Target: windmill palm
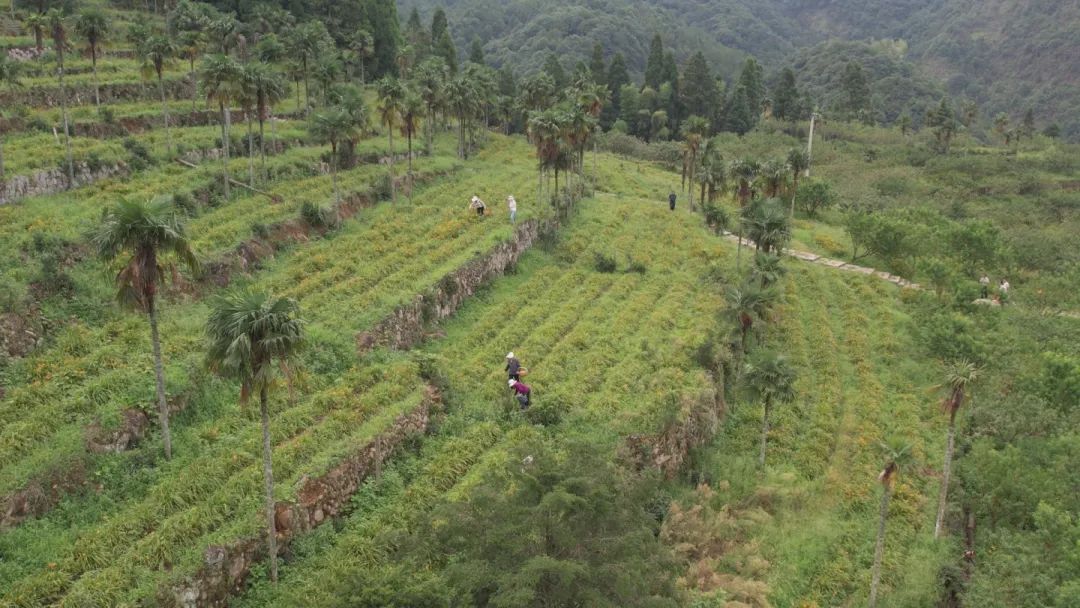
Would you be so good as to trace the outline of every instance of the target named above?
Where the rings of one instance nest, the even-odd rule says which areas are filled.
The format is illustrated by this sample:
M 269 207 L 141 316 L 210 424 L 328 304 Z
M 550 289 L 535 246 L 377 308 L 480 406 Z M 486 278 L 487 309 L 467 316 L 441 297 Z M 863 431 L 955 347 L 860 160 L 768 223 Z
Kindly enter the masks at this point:
M 784 186 L 788 172 L 788 168 L 784 161 L 776 159 L 770 159 L 761 165 L 759 173 L 759 177 L 762 183 L 764 196 L 768 198 L 773 198 L 779 195 Z
M 787 164 L 792 174 L 792 183 L 791 206 L 790 216 L 794 219 L 795 203 L 797 194 L 799 179 L 803 171 L 807 169 L 809 165 L 809 158 L 805 151 L 799 148 L 795 148 L 789 151 L 787 158 Z
M 267 63 L 255 62 L 247 65 L 244 71 L 248 86 L 255 93 L 255 111 L 259 124 L 261 168 L 264 179 L 268 179 L 266 164 L 265 121 L 271 118 L 274 105 L 281 102 L 288 94 L 285 82 L 281 75 L 273 70 Z M 272 120 L 271 127 L 275 132 L 274 144 L 276 147 L 276 129 Z
M 877 478 L 883 489 L 879 513 L 879 520 L 872 573 L 872 578 L 869 599 L 869 608 L 876 608 L 878 591 L 884 550 L 884 544 L 889 502 L 895 481 L 898 477 L 902 469 L 910 464 L 912 459 L 909 445 L 881 443 L 885 458 L 885 465 Z
M 551 109 L 540 112 L 533 112 L 528 119 L 527 132 L 529 139 L 536 148 L 538 163 L 540 194 L 537 195 L 542 197 L 543 185 L 543 179 L 546 168 L 554 165 L 559 154 L 559 139 L 562 128 L 562 118 L 557 110 Z
M 270 559 L 270 576 L 273 583 L 278 579 L 273 470 L 268 397 L 279 372 L 290 378 L 298 363 L 297 358 L 304 344 L 304 322 L 299 316 L 299 307 L 293 299 L 274 298 L 267 294 L 249 291 L 229 291 L 214 299 L 206 327 L 209 343 L 207 362 L 211 370 L 239 381 L 241 386 L 240 399 L 245 404 L 253 393 L 258 393 L 262 434 L 262 447 L 268 551 Z
M 343 141 L 357 138 L 359 128 L 351 114 L 342 107 L 332 107 L 314 114 L 309 125 L 309 130 L 313 138 L 320 142 L 329 143 L 331 147 L 331 166 L 333 186 L 335 194 L 335 200 L 338 205 L 342 202 L 338 186 L 337 174 L 339 161 L 338 150 L 338 144 Z
M 778 254 L 759 252 L 754 256 L 754 263 L 752 273 L 752 277 L 760 283 L 761 287 L 765 288 L 778 282 L 787 272 L 786 268 L 783 264 L 782 257 Z
M 725 296 L 726 304 L 725 315 L 734 321 L 740 335 L 741 352 L 745 354 L 747 350 L 749 336 L 755 324 L 763 320 L 771 304 L 777 299 L 778 295 L 773 287 L 764 288 L 752 283 L 745 283 L 738 287 L 728 289 Z
M 759 457 L 759 466 L 764 467 L 766 458 L 767 438 L 770 426 L 770 415 L 774 403 L 787 403 L 793 401 L 796 396 L 794 388 L 796 373 L 784 356 L 768 351 L 759 351 L 746 363 L 742 377 L 743 384 L 752 399 L 762 401 L 764 408 Z
M 734 159 L 729 168 L 729 174 L 735 181 L 734 187 L 736 196 L 741 209 L 745 207 L 751 198 L 753 192 L 751 186 L 757 175 L 759 167 L 758 163 L 752 160 Z M 743 228 L 743 222 L 739 221 L 739 236 L 737 248 L 737 270 L 741 265 L 741 256 Z
M 410 190 L 410 197 L 413 184 L 413 139 L 419 131 L 421 118 L 425 110 L 424 102 L 419 93 L 414 90 L 408 89 L 401 107 L 401 114 L 400 129 L 401 135 L 407 137 L 407 151 L 408 175 Z
M 177 48 L 167 36 L 157 35 L 152 37 L 146 42 L 143 59 L 143 72 L 156 74 L 161 101 L 166 138 L 166 149 L 169 156 L 172 152 L 172 144 L 167 100 L 163 80 L 163 73 L 166 66 L 170 63 L 177 53 Z
M 395 78 L 388 76 L 380 80 L 377 87 L 379 122 L 387 128 L 389 151 L 388 163 L 392 198 L 392 202 L 396 202 L 396 187 L 394 173 L 394 153 L 393 136 L 394 130 L 400 126 L 402 111 L 405 95 L 405 90 L 402 84 Z
M 700 200 L 704 207 L 716 202 L 718 192 L 725 188 L 727 176 L 723 156 L 719 153 L 717 140 L 713 138 L 706 142 L 701 155 L 701 160 L 697 175 L 697 180 L 701 186 Z
M 450 79 L 446 84 L 444 91 L 444 98 L 447 109 L 458 119 L 458 139 L 457 154 L 459 158 L 465 158 L 467 154 L 466 143 L 466 129 L 467 121 L 473 110 L 476 98 L 476 91 L 467 73 L 461 73 Z
M 598 130 L 600 116 L 604 108 L 610 102 L 610 91 L 606 86 L 597 84 L 593 82 L 583 82 L 578 84 L 577 104 L 593 119 L 593 131 Z M 597 138 L 592 135 L 593 147 L 593 172 L 595 180 L 597 171 Z
M 941 387 L 947 390 L 947 394 L 942 403 L 942 407 L 949 415 L 946 446 L 943 463 L 941 488 L 939 494 L 939 502 L 934 531 L 935 538 L 940 538 L 943 528 L 955 441 L 955 427 L 956 415 L 964 403 L 971 386 L 976 382 L 980 374 L 979 370 L 973 363 L 966 361 L 959 361 L 952 364 L 946 369 L 945 378 Z
M 67 188 L 74 187 L 74 167 L 67 107 L 67 97 L 64 82 L 64 53 L 68 45 L 67 32 L 64 16 L 60 9 L 53 8 L 47 14 L 49 30 L 57 56 L 59 89 L 61 101 L 65 141 L 67 173 Z
M 75 29 L 77 34 L 86 40 L 91 57 L 95 96 L 95 105 L 100 106 L 100 100 L 97 69 L 96 64 L 101 45 L 109 31 L 109 20 L 100 9 L 90 8 L 79 14 L 75 23 Z
M 205 34 L 201 31 L 184 31 L 179 34 L 177 47 L 179 56 L 189 62 L 189 78 L 191 82 L 191 91 L 192 111 L 196 111 L 196 102 L 198 95 L 198 80 L 195 68 L 195 61 L 202 53 L 208 42 Z
M 698 155 L 701 149 L 703 140 L 709 128 L 709 124 L 707 120 L 699 116 L 690 116 L 681 126 L 683 136 L 685 140 L 684 173 L 689 179 L 691 186 L 689 192 L 689 199 L 690 211 L 694 211 L 694 185 L 698 162 Z
M 444 100 L 444 91 L 448 75 L 448 69 L 444 61 L 439 58 L 429 58 L 419 64 L 414 72 L 414 82 L 426 108 L 425 121 L 425 148 L 430 155 L 433 151 L 433 147 L 437 113 Z
M 312 68 L 312 76 L 320 87 L 324 103 L 329 103 L 329 99 L 330 91 L 334 84 L 340 80 L 342 76 L 342 64 L 339 58 L 335 53 L 329 52 L 325 52 L 317 58 Z
M 10 58 L 5 54 L 0 54 L 0 85 L 9 89 L 13 89 L 22 86 L 21 78 L 22 64 Z M 3 184 L 5 177 L 5 173 L 3 151 L 3 133 L 0 133 L 0 184 Z
M 366 84 L 366 74 L 365 67 L 366 63 L 375 53 L 374 39 L 371 33 L 366 30 L 360 29 L 355 32 L 350 42 L 349 47 L 355 54 L 360 71 L 361 84 Z
M 157 404 L 166 458 L 171 458 L 172 453 L 168 406 L 166 401 L 162 358 L 158 325 L 157 292 L 171 273 L 165 271 L 170 258 L 194 271 L 198 270 L 198 262 L 192 250 L 180 218 L 168 198 L 160 198 L 148 203 L 122 201 L 106 211 L 92 239 L 99 256 L 108 261 L 124 258 L 123 266 L 116 276 L 117 300 L 121 305 L 147 313 L 150 325 L 155 374 Z
M 42 13 L 31 13 L 24 18 L 24 27 L 34 35 L 35 41 L 35 47 L 39 55 L 44 51 L 44 36 L 46 31 L 49 30 L 49 21 L 47 16 Z
M 205 57 L 200 68 L 200 77 L 207 100 L 218 104 L 222 122 L 222 137 L 223 149 L 222 162 L 224 195 L 228 199 L 230 192 L 230 180 L 228 166 L 230 152 L 231 102 L 243 93 L 243 73 L 240 64 L 230 57 L 222 54 L 216 54 Z
M 310 21 L 293 29 L 289 36 L 285 40 L 285 44 L 290 56 L 298 61 L 300 69 L 298 73 L 303 80 L 306 106 L 310 107 L 310 95 L 308 75 L 308 66 L 320 53 L 325 46 L 328 35 L 325 26 L 319 21 Z
M 253 79 L 250 68 L 253 64 L 246 62 L 240 64 L 241 80 L 240 93 L 236 99 L 242 110 L 246 124 L 247 138 L 247 146 L 246 153 L 248 160 L 248 184 L 253 187 L 255 186 L 253 125 L 253 116 L 257 102 L 258 94 Z
M 749 239 L 754 241 L 757 250 L 767 253 L 775 250 L 779 253 L 782 248 L 791 238 L 790 218 L 786 214 L 780 199 L 771 198 L 767 199 L 756 199 L 749 205 L 742 210 L 742 223 Z

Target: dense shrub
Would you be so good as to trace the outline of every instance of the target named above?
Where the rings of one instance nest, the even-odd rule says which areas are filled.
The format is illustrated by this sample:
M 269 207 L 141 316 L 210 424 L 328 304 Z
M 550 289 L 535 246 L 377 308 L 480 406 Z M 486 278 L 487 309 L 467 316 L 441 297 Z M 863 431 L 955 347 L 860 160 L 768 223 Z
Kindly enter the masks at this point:
M 597 271 L 603 273 L 614 273 L 617 269 L 617 263 L 614 257 L 597 251 L 594 255 L 594 266 Z
M 152 156 L 149 147 L 143 142 L 134 138 L 124 138 L 122 143 L 123 147 L 128 153 L 127 163 L 131 169 L 137 171 L 145 169 L 155 164 L 155 160 Z

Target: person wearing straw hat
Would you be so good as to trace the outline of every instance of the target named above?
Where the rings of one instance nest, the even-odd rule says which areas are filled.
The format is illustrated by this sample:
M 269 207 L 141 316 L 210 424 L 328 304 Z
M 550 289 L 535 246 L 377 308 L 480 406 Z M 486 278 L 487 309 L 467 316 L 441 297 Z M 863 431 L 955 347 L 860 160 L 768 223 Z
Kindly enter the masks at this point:
M 509 380 L 520 381 L 521 363 L 515 356 L 513 352 L 509 352 L 506 356 L 507 363 L 505 369 L 507 371 Z
M 513 195 L 509 195 L 507 198 L 507 202 L 511 223 L 515 224 L 516 215 L 517 209 L 517 204 L 515 199 Z

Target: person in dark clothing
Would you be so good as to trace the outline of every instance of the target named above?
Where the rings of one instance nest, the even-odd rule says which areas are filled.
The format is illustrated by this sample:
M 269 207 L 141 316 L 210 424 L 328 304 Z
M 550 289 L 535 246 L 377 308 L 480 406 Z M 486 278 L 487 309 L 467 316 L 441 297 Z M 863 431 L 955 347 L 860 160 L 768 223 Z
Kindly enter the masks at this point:
M 674 191 L 672 191 L 669 195 L 669 204 L 670 210 L 674 211 L 675 210 L 676 202 L 676 195 Z
M 530 395 L 531 393 L 531 388 L 523 383 L 512 379 L 508 381 L 510 389 L 515 393 L 515 397 L 519 404 L 522 410 L 527 409 L 531 403 Z
M 519 360 L 515 357 L 513 352 L 511 352 L 506 355 L 507 364 L 505 368 L 508 374 L 508 378 L 514 380 L 520 380 L 520 375 L 521 365 Z

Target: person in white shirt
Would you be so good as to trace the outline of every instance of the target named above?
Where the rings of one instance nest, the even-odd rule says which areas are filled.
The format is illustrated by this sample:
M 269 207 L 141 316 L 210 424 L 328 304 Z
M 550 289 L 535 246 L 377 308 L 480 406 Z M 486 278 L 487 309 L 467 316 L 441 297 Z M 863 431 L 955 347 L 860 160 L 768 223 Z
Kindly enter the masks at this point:
M 981 295 L 982 299 L 987 299 L 989 296 L 989 292 L 990 278 L 985 274 L 980 278 L 979 282 L 981 286 Z
M 514 224 L 516 218 L 517 204 L 515 199 L 513 195 L 509 195 L 507 198 L 507 203 L 509 211 L 511 223 Z
M 471 198 L 469 207 L 476 210 L 478 216 L 485 216 L 486 205 L 476 194 Z

